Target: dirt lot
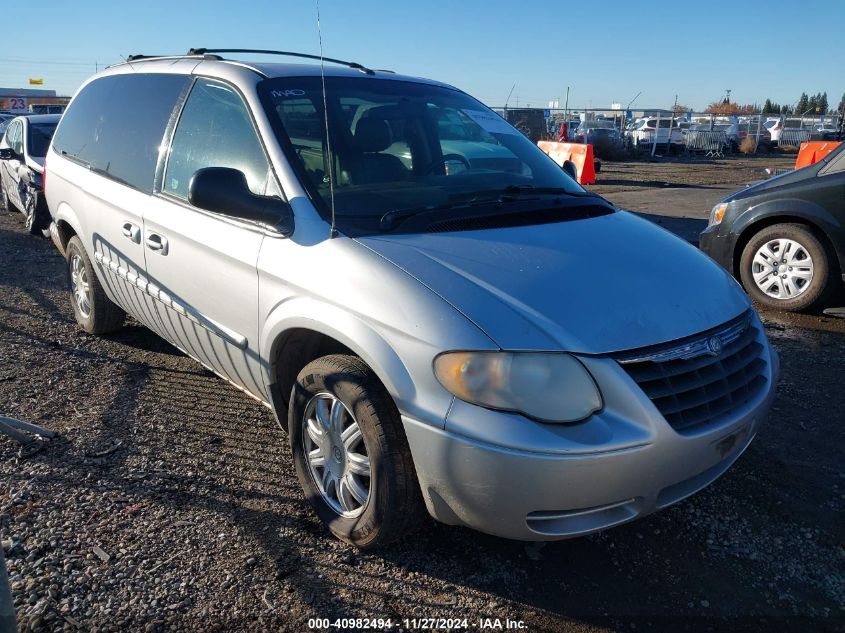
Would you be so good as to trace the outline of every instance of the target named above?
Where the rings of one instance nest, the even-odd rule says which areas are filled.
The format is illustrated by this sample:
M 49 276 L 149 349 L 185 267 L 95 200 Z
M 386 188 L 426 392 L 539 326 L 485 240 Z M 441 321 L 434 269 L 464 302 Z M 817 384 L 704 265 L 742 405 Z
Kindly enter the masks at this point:
M 763 313 L 768 334 L 781 355 L 783 376 L 770 420 L 737 465 L 707 490 L 655 516 L 593 536 L 541 546 L 492 538 L 465 529 L 429 524 L 408 540 L 380 553 L 362 554 L 330 538 L 306 506 L 282 435 L 269 412 L 140 326 L 131 324 L 119 334 L 99 339 L 82 334 L 75 325 L 64 288 L 63 262 L 49 241 L 26 236 L 20 216 L 0 213 L 0 414 L 47 425 L 62 435 L 38 452 L 20 454 L 14 442 L 0 438 L 0 527 L 21 630 L 68 631 L 240 630 L 308 631 L 308 617 L 389 618 L 406 630 L 405 618 L 468 618 L 468 628 L 476 630 L 482 618 L 521 620 L 529 631 L 788 631 L 845 631 L 845 466 L 842 449 L 845 438 L 845 320 Z M 615 195 L 652 188 L 625 180 L 632 177 L 708 187 L 709 166 L 694 183 L 689 168 L 664 165 L 607 165 L 599 190 Z M 739 182 L 745 182 L 739 171 L 721 169 Z M 666 205 L 678 197 L 662 191 Z
M 655 213 L 665 216 L 708 219 L 711 208 L 723 198 L 748 184 L 768 177 L 766 170 L 793 168 L 795 161 L 795 155 L 764 154 L 756 157 L 731 157 L 720 159 L 695 159 L 692 163 L 678 159 L 649 162 L 604 162 L 596 183 L 587 188 L 606 197 L 620 207 L 640 212 Z

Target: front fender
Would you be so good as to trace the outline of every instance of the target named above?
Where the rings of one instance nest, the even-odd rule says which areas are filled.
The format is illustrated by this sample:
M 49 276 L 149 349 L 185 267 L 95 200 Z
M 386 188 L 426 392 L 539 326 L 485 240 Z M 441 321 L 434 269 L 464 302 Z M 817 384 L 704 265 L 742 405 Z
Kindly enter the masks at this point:
M 780 222 L 793 222 L 800 220 L 816 228 L 825 234 L 833 244 L 839 244 L 845 241 L 845 230 L 840 222 L 827 209 L 820 205 L 803 199 L 795 198 L 783 198 L 764 201 L 742 212 L 733 223 L 733 230 L 737 238 L 737 244 L 741 245 L 745 243 L 749 234 L 756 231 L 755 227 L 759 222 L 764 221 L 768 224 Z M 845 272 L 845 252 L 836 252 L 840 270 Z
M 391 393 L 413 395 L 413 382 L 404 364 L 384 339 L 361 319 L 334 306 L 306 297 L 290 299 L 279 304 L 269 316 L 260 335 L 260 350 L 268 350 L 267 358 L 275 358 L 277 343 L 285 332 L 299 328 L 315 331 L 334 338 L 360 356 L 373 370 Z M 265 364 L 265 371 L 269 372 L 269 364 Z M 268 372 L 266 379 L 272 378 Z
M 764 201 L 747 209 L 740 214 L 734 222 L 734 229 L 737 234 L 742 234 L 750 226 L 756 223 L 763 218 L 768 219 L 780 217 L 802 219 L 828 233 L 837 233 L 842 231 L 842 227 L 839 221 L 828 211 L 823 207 L 815 203 L 799 198 L 780 198 Z
M 294 297 L 281 302 L 270 312 L 260 333 L 260 348 L 262 357 L 267 360 L 262 364 L 263 378 L 269 394 L 275 381 L 275 368 L 272 361 L 276 356 L 278 346 L 288 332 L 299 328 L 317 332 L 337 340 L 361 358 L 374 371 L 394 400 L 399 410 L 424 420 L 434 420 L 442 428 L 445 424 L 445 417 L 452 397 L 441 386 L 432 384 L 425 397 L 421 397 L 412 375 L 412 371 L 395 350 L 396 339 L 401 338 L 403 346 L 414 348 L 414 354 L 431 376 L 431 381 L 436 380 L 430 368 L 430 359 L 439 351 L 402 332 L 379 329 L 379 324 L 371 324 L 360 317 L 331 304 L 309 297 Z M 393 346 L 387 338 L 393 339 Z

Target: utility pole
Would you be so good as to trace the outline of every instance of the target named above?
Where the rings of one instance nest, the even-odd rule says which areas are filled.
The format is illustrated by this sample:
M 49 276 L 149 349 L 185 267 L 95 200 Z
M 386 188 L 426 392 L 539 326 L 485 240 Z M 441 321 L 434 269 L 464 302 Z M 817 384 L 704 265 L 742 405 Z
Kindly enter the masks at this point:
M 569 118 L 568 108 L 569 94 L 570 89 L 568 85 L 566 89 L 565 110 L 565 114 L 564 112 L 565 120 L 568 126 Z

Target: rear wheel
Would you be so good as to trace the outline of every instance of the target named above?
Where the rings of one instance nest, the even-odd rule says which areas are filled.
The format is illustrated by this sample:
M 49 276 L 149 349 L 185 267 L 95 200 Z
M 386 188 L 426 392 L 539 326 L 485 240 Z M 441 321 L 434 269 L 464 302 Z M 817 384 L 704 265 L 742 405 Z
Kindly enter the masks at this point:
M 91 334 L 104 334 L 118 329 L 124 324 L 125 312 L 108 298 L 97 276 L 80 240 L 76 235 L 69 240 L 66 250 L 68 278 L 71 302 L 76 320 L 82 329 Z
M 757 302 L 772 308 L 789 311 L 802 311 L 816 309 L 824 302 L 833 286 L 835 260 L 827 246 L 804 224 L 784 223 L 766 227 L 753 236 L 744 249 L 740 260 L 740 277 L 746 290 Z
M 318 516 L 336 537 L 364 549 L 373 549 L 405 535 L 418 526 L 424 514 L 424 506 L 400 416 L 389 394 L 370 368 L 358 357 L 347 355 L 328 355 L 311 362 L 300 373 L 292 391 L 288 422 L 289 438 L 298 476 L 308 499 Z
M 25 207 L 24 211 L 25 219 L 25 227 L 30 234 L 37 235 L 42 235 L 44 230 L 49 226 L 49 214 L 46 205 L 37 192 L 33 191 L 28 191 L 25 201 Z
M 2 203 L 7 212 L 18 211 L 14 205 L 11 201 L 7 193 L 5 186 L 2 185 L 2 178 L 0 178 L 0 199 L 2 199 Z

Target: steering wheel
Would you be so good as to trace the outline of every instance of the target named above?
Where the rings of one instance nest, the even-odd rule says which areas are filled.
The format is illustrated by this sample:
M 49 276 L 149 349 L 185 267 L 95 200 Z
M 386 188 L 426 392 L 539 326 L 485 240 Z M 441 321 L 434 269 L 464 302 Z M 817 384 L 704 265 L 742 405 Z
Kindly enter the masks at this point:
M 462 155 L 455 153 L 448 154 L 444 154 L 441 159 L 434 161 L 425 167 L 422 171 L 422 175 L 429 175 L 434 169 L 451 161 L 455 161 L 463 163 L 467 170 L 471 170 L 471 166 L 468 160 Z

